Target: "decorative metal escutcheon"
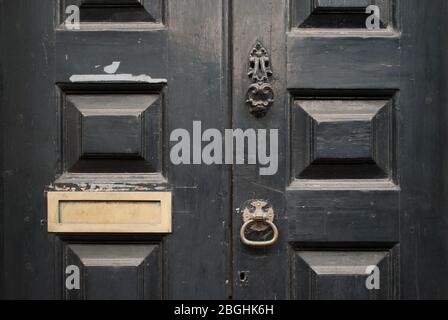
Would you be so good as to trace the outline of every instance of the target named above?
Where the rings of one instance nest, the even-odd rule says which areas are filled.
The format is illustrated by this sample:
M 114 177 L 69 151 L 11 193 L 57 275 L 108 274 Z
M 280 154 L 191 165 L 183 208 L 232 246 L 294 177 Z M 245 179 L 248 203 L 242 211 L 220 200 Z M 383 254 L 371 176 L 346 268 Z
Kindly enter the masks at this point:
M 252 82 L 248 89 L 246 103 L 248 104 L 251 114 L 258 118 L 264 117 L 267 113 L 274 100 L 274 91 L 272 86 L 269 81 L 273 74 L 269 55 L 267 50 L 260 41 L 257 41 L 256 45 L 251 51 L 249 58 L 249 68 L 248 75 Z
M 271 205 L 267 201 L 263 200 L 248 200 L 244 206 L 243 213 L 243 217 L 244 223 L 242 227 L 240 232 L 240 236 L 241 240 L 245 245 L 253 247 L 268 247 L 273 245 L 277 242 L 279 235 L 278 229 L 274 223 L 274 210 Z M 270 240 L 262 241 L 256 241 L 247 239 L 246 232 L 250 230 L 256 232 L 261 232 L 269 230 L 267 229 L 272 229 L 273 235 Z

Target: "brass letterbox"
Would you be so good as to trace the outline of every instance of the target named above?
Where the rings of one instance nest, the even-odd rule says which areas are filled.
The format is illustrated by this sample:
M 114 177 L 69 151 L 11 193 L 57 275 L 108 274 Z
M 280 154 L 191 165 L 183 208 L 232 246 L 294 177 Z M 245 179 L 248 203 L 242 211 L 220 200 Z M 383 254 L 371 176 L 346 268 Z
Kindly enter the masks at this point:
M 48 231 L 52 233 L 164 233 L 172 233 L 171 192 L 48 192 Z

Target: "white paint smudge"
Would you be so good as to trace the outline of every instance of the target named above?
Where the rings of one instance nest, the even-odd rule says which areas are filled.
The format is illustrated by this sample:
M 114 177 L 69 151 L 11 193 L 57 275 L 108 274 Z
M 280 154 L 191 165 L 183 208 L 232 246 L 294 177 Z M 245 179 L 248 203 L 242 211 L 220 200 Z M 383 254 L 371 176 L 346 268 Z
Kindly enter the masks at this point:
M 147 75 L 117 74 L 108 74 L 104 75 L 98 74 L 99 75 L 91 74 L 86 74 L 82 75 L 72 75 L 69 80 L 73 83 L 99 82 L 135 82 L 156 84 L 163 83 L 168 83 L 167 79 L 157 78 L 153 78 Z
M 114 61 L 112 64 L 104 67 L 104 72 L 106 72 L 108 74 L 112 74 L 116 73 L 121 63 L 120 61 Z

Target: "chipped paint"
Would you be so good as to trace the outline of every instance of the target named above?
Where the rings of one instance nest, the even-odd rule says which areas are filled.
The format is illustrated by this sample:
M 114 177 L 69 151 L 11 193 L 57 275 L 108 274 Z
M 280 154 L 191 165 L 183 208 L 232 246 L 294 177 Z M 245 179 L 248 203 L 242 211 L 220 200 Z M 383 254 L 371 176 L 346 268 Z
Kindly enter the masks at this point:
M 169 190 L 168 186 L 162 187 L 163 186 L 147 185 L 134 185 L 112 184 L 102 184 L 98 185 L 94 184 L 81 183 L 79 184 L 61 184 L 51 185 L 47 187 L 46 192 L 50 191 L 81 192 L 94 192 L 117 191 L 145 191 L 149 192 L 154 191 L 164 191 Z

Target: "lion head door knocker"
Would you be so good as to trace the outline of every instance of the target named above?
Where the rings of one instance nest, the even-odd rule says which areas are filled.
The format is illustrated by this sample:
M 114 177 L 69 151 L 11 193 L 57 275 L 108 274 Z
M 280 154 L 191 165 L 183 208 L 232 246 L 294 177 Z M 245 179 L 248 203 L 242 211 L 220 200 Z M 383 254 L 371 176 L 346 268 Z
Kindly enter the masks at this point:
M 248 200 L 244 206 L 243 213 L 243 217 L 244 223 L 241 229 L 240 234 L 241 241 L 247 246 L 256 247 L 268 247 L 273 245 L 277 242 L 279 235 L 278 229 L 274 223 L 274 210 L 268 202 L 263 200 Z M 273 234 L 270 240 L 262 241 L 255 241 L 247 239 L 246 234 L 248 231 L 259 232 L 267 231 L 271 229 Z
M 252 81 L 252 83 L 249 87 L 247 93 L 247 98 L 246 102 L 249 106 L 251 114 L 258 118 L 264 117 L 267 113 L 274 100 L 274 91 L 269 81 L 273 74 L 271 67 L 270 58 L 266 49 L 259 40 L 251 51 L 249 58 L 249 70 L 248 75 Z

